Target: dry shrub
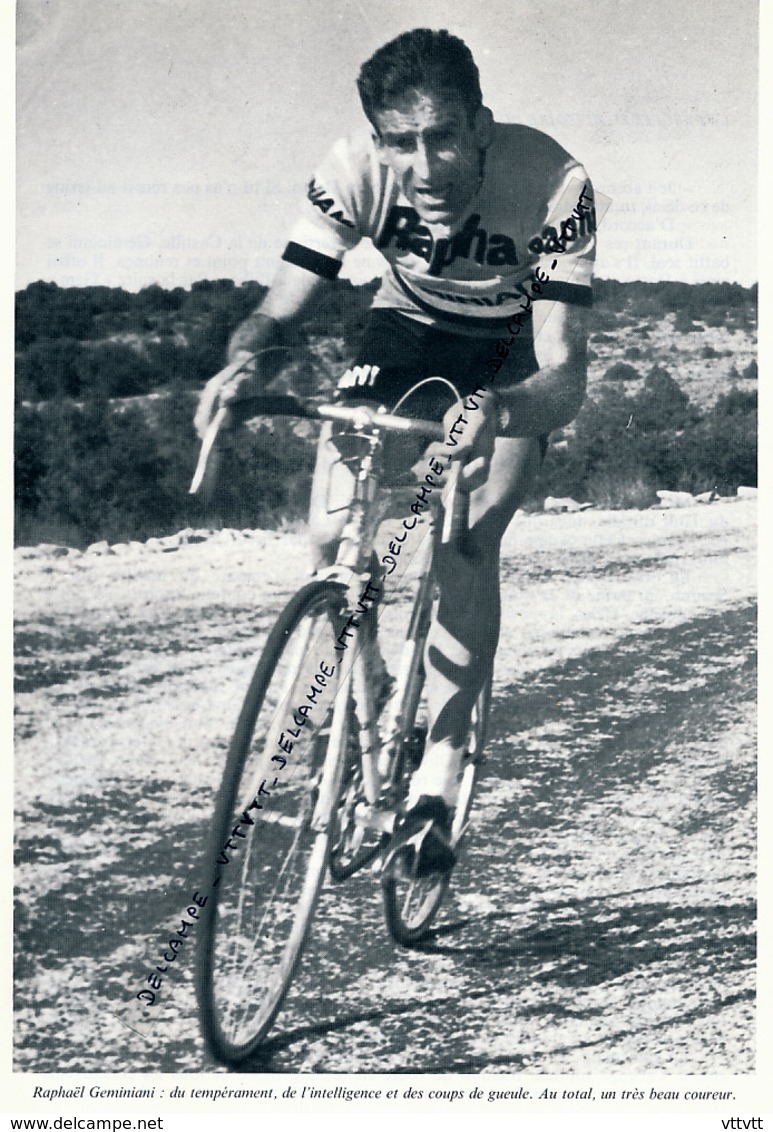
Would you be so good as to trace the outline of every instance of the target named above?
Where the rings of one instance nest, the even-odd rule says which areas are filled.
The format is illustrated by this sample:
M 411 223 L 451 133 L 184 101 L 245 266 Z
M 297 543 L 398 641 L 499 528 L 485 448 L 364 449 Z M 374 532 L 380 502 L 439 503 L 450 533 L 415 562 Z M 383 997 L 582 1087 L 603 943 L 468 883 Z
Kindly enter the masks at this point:
M 623 509 L 645 509 L 657 502 L 656 493 L 650 481 L 640 472 L 617 473 L 614 469 L 603 469 L 592 474 L 588 479 L 586 487 L 587 498 L 599 508 L 612 510 Z
M 625 362 L 617 362 L 607 369 L 604 375 L 604 380 L 609 381 L 624 381 L 637 380 L 641 375 L 634 367 Z

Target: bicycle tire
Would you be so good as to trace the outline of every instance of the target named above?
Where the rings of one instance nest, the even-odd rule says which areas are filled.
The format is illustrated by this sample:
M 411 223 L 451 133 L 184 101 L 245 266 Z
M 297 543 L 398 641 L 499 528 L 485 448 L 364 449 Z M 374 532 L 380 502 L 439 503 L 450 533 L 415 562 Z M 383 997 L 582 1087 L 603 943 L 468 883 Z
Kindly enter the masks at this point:
M 204 860 L 211 880 L 197 944 L 196 987 L 201 1026 L 209 1050 L 221 1063 L 240 1064 L 257 1050 L 281 1009 L 299 964 L 326 872 L 332 820 L 343 773 L 342 752 L 330 735 L 336 728 L 334 707 L 340 670 L 333 647 L 340 628 L 344 589 L 332 581 L 310 582 L 288 604 L 269 635 L 246 696 L 229 750 Z M 336 669 L 323 691 L 314 674 L 322 670 Z M 320 812 L 320 784 L 324 777 L 327 812 Z M 300 734 L 289 750 L 288 729 Z M 314 701 L 300 717 L 292 710 Z M 293 725 L 302 717 L 309 734 Z
M 331 879 L 336 882 L 344 881 L 372 863 L 379 855 L 381 848 L 381 837 L 357 824 L 355 820 L 355 811 L 359 805 L 367 806 L 367 800 L 363 789 L 360 750 L 354 729 L 350 729 L 348 737 L 346 763 L 328 862 Z
M 389 933 L 396 943 L 408 947 L 421 943 L 425 938 L 445 898 L 451 879 L 453 870 L 444 873 L 419 879 L 392 873 L 382 875 L 382 894 L 385 920 Z M 481 763 L 490 696 L 490 681 L 487 680 L 478 698 L 473 714 L 471 733 L 470 752 L 463 767 L 457 801 L 452 818 L 451 843 L 458 857 L 472 805 L 478 770 Z M 406 791 L 410 775 L 403 772 L 401 780 Z

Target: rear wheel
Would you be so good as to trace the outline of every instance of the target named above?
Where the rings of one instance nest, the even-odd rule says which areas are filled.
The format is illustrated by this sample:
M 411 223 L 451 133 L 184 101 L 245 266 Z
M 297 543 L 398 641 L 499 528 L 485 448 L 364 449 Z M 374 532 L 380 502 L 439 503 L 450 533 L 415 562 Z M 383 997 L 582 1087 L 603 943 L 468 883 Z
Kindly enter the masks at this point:
M 346 704 L 335 710 L 339 671 L 336 643 L 344 590 L 331 582 L 314 582 L 303 588 L 287 606 L 270 635 L 250 685 L 231 745 L 215 810 L 206 862 L 211 883 L 199 933 L 197 961 L 197 993 L 203 1032 L 213 1055 L 228 1063 L 240 1063 L 255 1051 L 279 1012 L 299 963 L 326 870 L 332 824 L 343 772 Z
M 356 716 L 353 710 L 349 713 L 347 732 L 346 757 L 342 788 L 335 817 L 334 830 L 329 857 L 329 867 L 331 878 L 335 881 L 345 880 L 374 861 L 379 854 L 381 841 L 379 834 L 368 828 L 362 821 L 357 821 L 358 809 L 366 808 L 368 804 L 363 784 L 362 765 Z
M 451 872 L 418 879 L 389 873 L 382 878 L 382 891 L 386 924 L 393 939 L 404 946 L 410 946 L 424 939 L 441 906 L 451 879 Z M 452 818 L 451 841 L 458 856 L 472 805 L 476 780 L 485 740 L 485 728 L 490 696 L 490 683 L 487 682 L 479 697 L 473 714 L 469 754 L 462 770 L 458 799 Z M 401 800 L 406 796 L 413 760 L 408 755 L 410 745 L 407 741 L 399 757 L 402 761 L 399 789 Z M 416 766 L 420 760 L 421 752 L 417 752 Z M 412 730 L 412 737 L 415 741 L 416 732 Z

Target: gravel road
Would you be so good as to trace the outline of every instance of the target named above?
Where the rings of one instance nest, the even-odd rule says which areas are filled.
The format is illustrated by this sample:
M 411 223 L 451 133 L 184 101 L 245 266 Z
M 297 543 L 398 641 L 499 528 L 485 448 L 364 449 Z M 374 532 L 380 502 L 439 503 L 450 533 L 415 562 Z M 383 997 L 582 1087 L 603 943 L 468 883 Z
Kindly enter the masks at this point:
M 682 510 L 519 517 L 508 532 L 503 565 L 505 621 L 496 677 L 491 739 L 465 856 L 436 929 L 421 951 L 397 948 L 385 937 L 377 883 L 368 874 L 326 889 L 302 972 L 261 1060 L 249 1068 L 258 1072 L 671 1073 L 740 1074 L 754 1071 L 755 913 L 755 502 L 747 499 Z M 285 600 L 305 578 L 301 535 L 259 532 L 252 538 L 121 556 L 60 558 L 17 551 L 16 962 L 15 1068 L 29 1072 L 214 1072 L 198 1033 L 188 959 L 166 986 L 152 1035 L 138 1036 L 119 1017 L 143 983 L 197 885 L 197 861 L 225 749 L 260 643 Z

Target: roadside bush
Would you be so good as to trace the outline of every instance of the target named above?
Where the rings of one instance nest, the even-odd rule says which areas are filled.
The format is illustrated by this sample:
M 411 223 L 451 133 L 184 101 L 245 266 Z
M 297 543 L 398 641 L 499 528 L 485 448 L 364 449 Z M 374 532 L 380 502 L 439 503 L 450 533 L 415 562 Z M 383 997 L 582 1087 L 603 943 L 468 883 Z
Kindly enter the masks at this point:
M 54 283 L 35 283 L 17 295 L 16 448 L 15 518 L 17 539 L 82 544 L 99 539 L 145 538 L 191 525 L 274 526 L 306 514 L 314 441 L 300 438 L 286 422 L 276 422 L 273 434 L 265 429 L 235 433 L 230 455 L 224 456 L 220 491 L 208 506 L 187 494 L 198 448 L 191 424 L 196 389 L 223 364 L 228 335 L 266 291 L 255 281 L 237 287 L 231 280 L 202 280 L 188 290 L 148 286 L 136 295 L 116 287 L 60 288 Z M 756 396 L 733 389 L 710 410 L 698 413 L 667 369 L 655 365 L 649 330 L 671 310 L 685 332 L 700 331 L 696 318 L 711 325 L 755 326 L 756 289 L 734 285 L 598 281 L 590 357 L 598 365 L 598 351 L 627 359 L 611 365 L 574 423 L 550 444 L 539 491 L 615 507 L 649 505 L 657 488 L 734 491 L 739 484 L 756 484 Z M 296 375 L 316 390 L 329 390 L 350 360 L 375 288 L 339 283 L 310 312 L 293 341 L 300 351 Z M 672 337 L 672 349 L 657 347 L 677 375 L 684 355 Z M 729 380 L 757 381 L 756 360 L 739 373 L 733 368 Z M 707 345 L 699 351 L 706 361 L 727 353 Z
M 40 502 L 39 483 L 46 470 L 44 455 L 45 428 L 40 414 L 36 409 L 19 406 L 15 412 L 14 425 L 15 458 L 14 471 L 14 513 L 15 539 L 20 539 L 26 517 L 35 513 Z
M 604 375 L 604 380 L 617 382 L 622 381 L 637 380 L 640 376 L 639 372 L 632 366 L 624 362 L 617 362 L 607 369 Z
M 239 430 L 223 454 L 217 478 L 217 490 L 205 508 L 207 526 L 276 528 L 283 520 L 293 520 L 306 517 L 315 453 L 314 444 L 296 435 L 290 422 L 278 420 L 271 426 L 261 427 L 253 432 L 248 429 Z
M 734 389 L 718 399 L 715 405 L 696 426 L 688 437 L 689 448 L 687 462 L 696 483 L 716 488 L 721 493 L 733 493 L 739 485 L 758 486 L 757 451 L 758 423 L 757 394 Z
M 704 331 L 704 326 L 695 322 L 692 316 L 687 310 L 682 309 L 677 311 L 676 317 L 674 323 L 674 330 L 678 333 L 695 333 Z
M 617 386 L 605 386 L 599 395 L 586 401 L 573 425 L 549 447 L 541 474 L 539 495 L 571 496 L 579 501 L 589 500 L 603 507 L 644 507 L 655 502 L 657 489 L 699 492 L 715 488 L 723 494 L 732 494 L 740 484 L 757 485 L 757 393 L 735 389 L 719 399 L 713 408 L 702 416 L 667 370 L 654 366 L 636 394 L 624 394 Z
M 149 343 L 146 348 L 147 359 L 154 375 L 154 386 L 161 387 L 167 386 L 175 388 L 179 385 L 190 387 L 198 387 L 217 370 L 207 369 L 207 360 L 194 346 L 177 342 L 165 337 L 160 340 Z M 220 358 L 221 366 L 225 358 Z
M 558 438 L 550 443 L 545 456 L 536 491 L 537 496 L 573 497 L 579 501 L 584 492 L 587 478 L 587 458 L 583 446 L 572 439 L 568 440 Z
M 646 509 L 657 502 L 657 497 L 651 482 L 643 472 L 630 472 L 624 475 L 612 469 L 602 469 L 589 477 L 586 486 L 585 498 L 599 508 L 612 510 L 627 509 Z
M 82 382 L 81 367 L 86 350 L 80 343 L 69 337 L 53 339 L 38 337 L 17 360 L 15 392 L 17 401 L 42 401 L 60 397 L 76 397 L 80 395 Z
M 646 375 L 643 386 L 634 399 L 636 421 L 639 428 L 649 434 L 684 428 L 696 416 L 688 396 L 665 368 L 655 365 Z
M 108 342 L 99 344 L 83 352 L 78 364 L 82 392 L 90 397 L 122 398 L 146 394 L 155 386 L 158 376 L 147 359 L 131 346 L 119 343 Z
M 620 325 L 618 317 L 614 312 L 607 311 L 600 307 L 594 306 L 590 315 L 590 330 L 595 333 L 616 330 Z

